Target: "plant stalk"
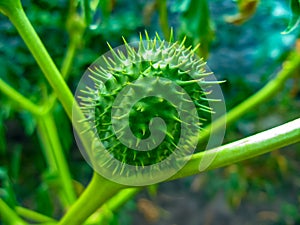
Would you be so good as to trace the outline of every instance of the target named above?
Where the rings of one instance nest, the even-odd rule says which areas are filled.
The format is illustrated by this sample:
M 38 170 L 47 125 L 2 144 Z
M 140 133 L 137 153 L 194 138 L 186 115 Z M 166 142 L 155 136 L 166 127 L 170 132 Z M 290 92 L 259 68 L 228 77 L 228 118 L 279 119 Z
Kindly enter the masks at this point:
M 206 151 L 194 154 L 188 163 L 177 173 L 168 180 L 173 180 L 188 176 L 197 174 L 204 171 L 200 171 L 202 159 L 206 153 L 214 156 L 206 158 L 215 158 L 211 163 L 205 170 L 210 170 L 225 166 L 232 164 L 261 155 L 286 146 L 290 145 L 294 143 L 300 142 L 300 117 L 298 119 L 254 135 L 234 142 L 226 145 L 222 146 Z
M 57 221 L 52 218 L 49 217 L 39 213 L 23 207 L 17 206 L 15 209 L 19 216 L 20 215 L 22 217 L 35 222 L 44 223 L 48 222 L 57 223 Z
M 41 113 L 41 109 L 35 104 L 21 94 L 5 82 L 1 79 L 0 80 L 0 91 L 2 92 L 6 95 L 16 103 L 23 108 L 35 115 L 40 115 Z
M 66 84 L 64 80 L 44 46 L 31 24 L 26 15 L 22 7 L 15 8 L 7 15 L 13 24 L 17 29 L 20 35 L 23 39 L 29 49 L 46 77 L 48 81 L 54 90 L 58 98 L 61 102 L 69 118 L 72 118 L 72 114 L 73 96 L 70 90 Z
M 229 111 L 226 115 L 222 116 L 213 122 L 213 124 L 206 127 L 205 129 L 201 131 L 199 139 L 200 142 L 207 140 L 212 132 L 216 132 L 226 124 L 226 126 L 230 126 L 232 124 L 244 115 L 250 111 L 255 109 L 264 102 L 270 99 L 275 95 L 280 92 L 283 88 L 286 82 L 295 72 L 300 65 L 300 54 L 294 51 L 290 56 L 290 57 L 283 65 L 281 71 L 277 74 L 275 78 L 270 81 L 260 90 L 244 101 L 240 104 Z
M 0 197 L 0 214 L 3 221 L 8 225 L 28 225 L 13 211 Z
M 83 224 L 86 219 L 93 213 L 103 204 L 109 199 L 122 189 L 126 187 L 125 186 L 118 184 L 104 178 L 96 173 L 94 173 L 91 181 L 85 190 L 79 198 L 69 210 L 63 217 L 57 225 L 79 225 Z
M 143 189 L 144 188 L 128 188 L 120 191 L 110 199 L 98 210 L 89 217 L 84 224 L 85 225 L 106 224 L 112 217 L 116 211 L 120 208 L 127 202 L 134 197 L 137 193 Z
M 40 130 L 45 132 L 46 139 L 47 141 L 46 145 L 51 147 L 51 151 L 48 154 L 52 153 L 60 179 L 60 184 L 62 185 L 62 189 L 65 197 L 67 201 L 67 205 L 68 207 L 74 203 L 76 199 L 76 195 L 73 186 L 72 180 L 66 160 L 65 156 L 64 156 L 62 147 L 58 136 L 58 132 L 53 118 L 51 114 L 49 113 L 44 115 L 40 119 L 41 123 L 39 123 L 44 129 Z

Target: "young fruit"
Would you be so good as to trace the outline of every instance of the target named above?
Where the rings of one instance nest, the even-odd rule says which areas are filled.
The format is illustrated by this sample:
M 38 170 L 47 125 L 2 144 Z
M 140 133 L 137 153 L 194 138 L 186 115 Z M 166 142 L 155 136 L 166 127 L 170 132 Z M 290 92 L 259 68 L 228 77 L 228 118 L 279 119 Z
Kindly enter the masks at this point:
M 195 49 L 184 48 L 184 41 L 180 43 L 164 42 L 158 35 L 151 41 L 146 31 L 146 38 L 144 42 L 140 36 L 140 42 L 130 45 L 124 40 L 125 46 L 114 51 L 110 46 L 111 51 L 90 66 L 85 75 L 85 86 L 77 92 L 82 110 L 86 117 L 89 124 L 88 132 L 93 131 L 94 138 L 93 143 L 93 149 L 89 156 L 94 167 L 104 171 L 106 177 L 119 176 L 117 177 L 149 178 L 153 183 L 155 179 L 164 179 L 172 175 L 184 165 L 197 146 L 199 133 L 205 124 L 210 122 L 212 110 L 209 104 L 210 100 L 206 97 L 210 92 L 210 87 L 219 82 L 206 80 L 212 73 L 207 70 L 206 63 L 195 55 Z

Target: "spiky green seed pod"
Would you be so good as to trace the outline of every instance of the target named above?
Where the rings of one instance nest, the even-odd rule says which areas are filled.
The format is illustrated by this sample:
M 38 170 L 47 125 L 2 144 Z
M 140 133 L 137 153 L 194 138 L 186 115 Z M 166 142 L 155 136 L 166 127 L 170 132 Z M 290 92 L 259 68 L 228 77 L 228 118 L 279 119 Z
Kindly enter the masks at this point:
M 205 79 L 211 74 L 203 60 L 195 56 L 195 49 L 185 48 L 183 43 L 173 43 L 162 41 L 158 35 L 151 41 L 146 32 L 146 41 L 141 40 L 135 45 L 131 46 L 124 40 L 124 48 L 116 50 L 111 49 L 110 54 L 103 56 L 100 60 L 89 67 L 86 75 L 90 80 L 85 88 L 79 91 L 80 105 L 90 124 L 90 129 L 94 130 L 94 137 L 97 141 L 93 149 L 93 161 L 100 167 L 111 171 L 111 175 L 128 176 L 136 176 L 140 169 L 151 168 L 147 170 L 152 178 L 156 175 L 156 171 L 170 170 L 172 174 L 181 167 L 185 162 L 183 158 L 192 154 L 197 144 L 199 133 L 205 123 L 209 122 L 212 111 L 207 96 L 210 92 L 209 87 L 218 82 Z

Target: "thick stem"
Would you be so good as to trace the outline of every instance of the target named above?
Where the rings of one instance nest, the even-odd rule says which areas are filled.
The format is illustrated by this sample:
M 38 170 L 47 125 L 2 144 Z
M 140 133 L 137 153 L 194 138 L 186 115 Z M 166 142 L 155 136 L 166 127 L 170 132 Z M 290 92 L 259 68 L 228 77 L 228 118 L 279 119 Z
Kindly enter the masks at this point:
M 198 153 L 193 155 L 191 159 L 179 172 L 168 180 L 173 180 L 192 175 L 198 174 L 200 172 L 204 172 L 199 170 L 202 159 L 205 154 L 209 154 L 214 155 L 214 159 L 208 167 L 206 167 L 206 170 L 210 170 L 228 165 L 261 155 L 283 147 L 300 141 L 300 118 L 293 121 L 274 128 L 257 134 L 237 141 L 214 149 L 203 152 Z
M 127 202 L 134 197 L 137 193 L 143 189 L 144 188 L 129 188 L 122 190 L 105 203 L 104 205 L 91 216 L 88 219 L 84 225 L 105 224 L 110 220 L 116 211 L 120 208 Z
M 69 210 L 60 221 L 57 225 L 80 225 L 93 213 L 103 204 L 114 195 L 123 188 L 125 188 L 124 186 L 115 183 L 102 177 L 95 172 L 91 181 L 88 186 L 80 197 Z
M 21 36 L 30 50 L 35 59 L 39 65 L 45 76 L 54 90 L 58 98 L 62 104 L 70 120 L 72 121 L 72 113 L 76 115 L 77 121 L 84 121 L 85 118 L 66 83 L 48 53 L 35 31 L 27 17 L 22 7 L 21 6 L 12 10 L 8 15 L 8 16 L 19 32 Z M 90 141 L 93 137 L 89 137 L 83 138 L 79 135 L 81 141 L 83 146 L 89 151 L 90 147 Z M 73 126 L 77 133 L 79 134 L 82 132 L 81 128 L 85 125 L 74 122 Z
M 12 210 L 1 198 L 0 201 L 0 214 L 3 221 L 8 225 L 28 225 Z
M 8 16 L 16 28 L 26 44 L 45 75 L 50 84 L 54 90 L 58 98 L 61 102 L 67 114 L 71 119 L 72 113 L 73 97 L 71 92 L 65 82 L 63 78 L 55 65 L 35 31 L 23 10 L 22 6 L 16 8 L 9 13 Z

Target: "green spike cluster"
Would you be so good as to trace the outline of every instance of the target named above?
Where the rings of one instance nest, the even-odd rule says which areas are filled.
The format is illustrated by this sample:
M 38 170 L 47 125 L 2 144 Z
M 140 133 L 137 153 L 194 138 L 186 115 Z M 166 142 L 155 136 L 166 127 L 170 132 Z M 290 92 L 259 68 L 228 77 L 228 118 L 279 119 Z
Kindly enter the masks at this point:
M 184 40 L 180 43 L 164 42 L 158 35 L 151 41 L 146 31 L 146 40 L 142 41 L 142 35 L 137 46 L 131 47 L 124 38 L 125 51 L 114 50 L 110 47 L 111 57 L 104 57 L 105 65 L 95 65 L 89 68 L 90 78 L 95 82 L 95 89 L 87 87 L 85 91 L 89 97 L 82 97 L 81 106 L 89 121 L 89 113 L 94 113 L 94 128 L 96 128 L 98 137 L 112 158 L 116 159 L 125 164 L 142 167 L 159 163 L 172 154 L 177 154 L 179 158 L 185 156 L 193 142 L 198 138 L 198 133 L 206 122 L 210 120 L 212 110 L 209 105 L 210 100 L 205 96 L 209 94 L 204 87 L 208 87 L 217 82 L 205 82 L 205 77 L 211 74 L 202 59 L 195 56 L 196 49 L 184 48 Z M 124 115 L 129 112 L 129 126 L 136 139 L 128 141 L 129 145 L 124 145 L 119 141 L 118 136 L 125 135 L 123 128 L 117 131 L 113 129 L 111 116 L 113 107 L 117 110 L 124 110 Z M 187 116 L 195 116 L 187 109 L 183 108 L 179 101 L 192 101 L 197 111 L 197 123 L 191 125 L 190 133 L 184 136 L 184 149 L 177 149 L 177 145 L 181 136 L 181 127 L 184 120 L 179 117 L 178 110 L 185 111 Z M 135 150 L 140 141 L 163 132 L 164 136 L 162 143 L 153 143 L 154 145 L 159 144 L 154 149 L 146 151 Z M 157 91 L 153 88 L 154 82 L 157 87 L 165 89 L 180 104 L 174 104 L 168 101 L 161 96 L 152 96 Z M 127 96 L 123 96 L 123 101 L 120 106 L 113 106 L 118 93 L 129 85 L 134 86 L 134 91 L 128 92 Z M 156 116 L 164 120 L 165 126 L 154 126 L 151 131 L 149 127 Z M 136 84 L 135 81 L 142 78 L 153 78 L 153 83 L 142 83 Z M 132 106 L 133 95 L 149 96 L 141 99 Z M 175 88 L 176 85 L 184 89 L 190 98 L 188 100 L 179 88 Z M 102 166 L 113 166 L 108 159 Z M 121 174 L 123 168 L 113 168 Z M 157 139 L 153 137 L 153 142 Z

